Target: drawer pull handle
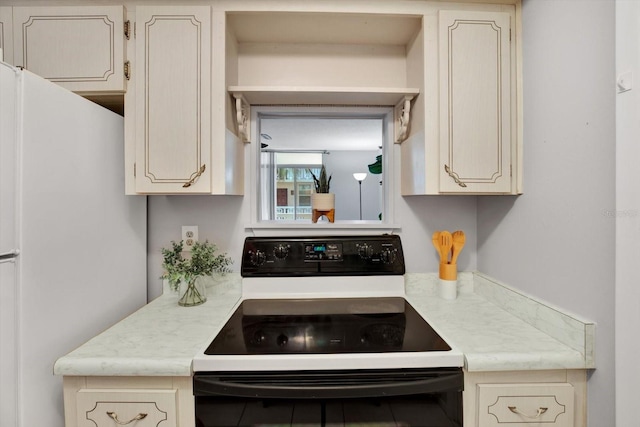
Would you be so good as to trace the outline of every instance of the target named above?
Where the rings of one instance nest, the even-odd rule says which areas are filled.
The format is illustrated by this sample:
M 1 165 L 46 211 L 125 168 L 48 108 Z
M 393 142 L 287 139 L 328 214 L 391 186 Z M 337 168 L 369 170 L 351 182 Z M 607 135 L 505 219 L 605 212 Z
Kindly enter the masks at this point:
M 123 422 L 118 419 L 118 415 L 114 412 L 110 411 L 106 412 L 108 416 L 114 420 L 117 424 L 122 425 L 127 425 L 135 421 L 141 420 L 145 418 L 148 414 L 144 413 L 140 413 L 127 422 Z
M 544 407 L 539 407 L 537 411 L 537 414 L 532 416 L 525 414 L 518 410 L 517 407 L 513 406 L 508 406 L 508 408 L 512 413 L 517 414 L 530 419 L 536 419 L 538 418 L 548 410 L 548 408 Z

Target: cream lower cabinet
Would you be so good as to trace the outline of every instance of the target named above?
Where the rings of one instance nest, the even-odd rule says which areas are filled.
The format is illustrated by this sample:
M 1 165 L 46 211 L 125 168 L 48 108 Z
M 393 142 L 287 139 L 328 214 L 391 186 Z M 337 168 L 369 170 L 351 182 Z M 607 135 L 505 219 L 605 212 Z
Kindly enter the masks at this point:
M 124 21 L 125 10 L 123 6 L 58 6 L 54 7 L 13 7 L 13 28 L 14 42 L 13 63 L 75 92 L 87 94 L 123 93 L 126 89 L 124 54 L 125 26 Z
M 195 424 L 191 377 L 64 377 L 65 427 L 115 427 L 119 425 L 130 425 L 138 427 L 163 427 L 194 426 Z
M 539 427 L 543 426 L 564 427 L 586 427 L 586 377 L 584 371 L 522 371 L 518 372 L 465 373 L 465 389 L 463 397 L 464 407 L 464 427 L 497 427 L 507 425 L 517 427 Z
M 574 393 L 573 386 L 569 384 L 547 383 L 539 384 L 478 384 L 478 417 L 479 425 L 489 427 L 498 427 L 503 424 L 508 423 L 515 426 L 523 426 L 534 423 L 542 423 L 558 427 L 573 427 L 574 413 Z
M 162 423 L 168 426 L 177 426 L 176 407 L 176 390 L 135 390 L 118 389 L 114 390 L 102 389 L 82 389 L 77 392 L 77 427 L 103 427 L 132 424 L 138 427 L 154 427 Z

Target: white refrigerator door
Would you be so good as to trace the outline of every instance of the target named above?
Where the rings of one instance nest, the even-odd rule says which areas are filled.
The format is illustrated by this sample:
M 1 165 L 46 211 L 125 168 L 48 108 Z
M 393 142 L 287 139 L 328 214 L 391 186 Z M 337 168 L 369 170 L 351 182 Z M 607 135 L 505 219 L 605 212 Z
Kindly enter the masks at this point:
M 0 414 L 1 418 L 0 425 L 5 426 L 19 426 L 17 415 L 18 376 L 17 341 L 17 296 L 15 259 L 0 260 Z
M 15 69 L 0 62 L 0 425 L 14 426 L 18 425 L 17 396 L 18 391 L 17 320 L 16 259 L 8 259 L 17 250 L 15 225 L 16 211 L 15 191 L 16 171 L 16 125 L 17 77 Z
M 17 157 L 16 142 L 17 77 L 16 70 L 4 63 L 0 63 L 0 256 L 12 254 L 17 250 L 16 235 L 16 199 L 16 190 L 15 186 Z
M 146 201 L 145 197 L 125 196 L 124 187 L 123 118 L 54 84 L 23 70 L 19 78 L 22 84 L 20 125 L 19 208 L 19 269 L 18 282 L 20 297 L 20 407 L 21 427 L 43 426 L 63 427 L 62 379 L 53 375 L 53 367 L 56 360 L 142 306 L 146 303 Z

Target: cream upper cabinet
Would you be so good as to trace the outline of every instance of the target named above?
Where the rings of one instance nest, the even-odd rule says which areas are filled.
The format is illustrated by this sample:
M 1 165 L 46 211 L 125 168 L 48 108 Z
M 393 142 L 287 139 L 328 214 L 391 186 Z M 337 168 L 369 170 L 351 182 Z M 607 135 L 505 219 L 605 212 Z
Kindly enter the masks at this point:
M 517 37 L 519 30 L 517 6 L 505 6 L 491 10 L 485 7 L 478 10 L 439 10 L 434 14 L 425 17 L 424 62 L 422 71 L 425 83 L 425 102 L 424 124 L 418 123 L 401 147 L 402 161 L 401 179 L 403 195 L 437 194 L 518 194 L 522 192 L 521 178 L 522 174 L 521 119 L 518 55 L 520 47 Z
M 14 57 L 14 64 L 23 67 L 72 91 L 83 93 L 121 93 L 125 91 L 124 56 L 125 27 L 124 20 L 125 10 L 123 6 L 60 6 L 56 7 L 13 7 Z
M 130 194 L 242 194 L 244 186 L 242 176 L 243 172 L 244 146 L 225 126 L 224 60 L 215 60 L 224 54 L 224 13 L 213 13 L 209 6 L 141 6 L 135 8 L 135 58 L 132 62 L 132 73 L 129 90 L 125 98 L 125 115 L 126 191 Z M 214 46 L 212 39 L 219 41 Z
M 513 153 L 512 116 L 511 95 L 512 89 L 510 28 L 510 17 L 508 13 L 497 13 L 454 11 L 440 11 L 439 19 L 440 123 L 440 153 L 439 186 L 440 192 L 453 193 L 467 192 L 474 193 L 511 193 L 514 189 L 512 177 Z
M 135 191 L 139 193 L 211 193 L 211 187 L 211 61 L 211 10 L 209 6 L 164 7 L 137 7 L 135 13 L 136 21 L 135 60 L 133 64 L 135 91 Z
M 12 7 L 0 7 L 0 50 L 3 52 L 0 55 L 0 60 L 13 65 L 13 44 L 12 21 Z

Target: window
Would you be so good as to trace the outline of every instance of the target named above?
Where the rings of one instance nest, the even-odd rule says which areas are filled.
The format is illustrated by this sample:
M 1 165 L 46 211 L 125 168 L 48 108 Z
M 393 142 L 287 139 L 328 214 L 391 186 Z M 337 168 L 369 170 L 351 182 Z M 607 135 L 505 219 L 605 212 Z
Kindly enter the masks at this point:
M 311 196 L 315 190 L 310 170 L 318 174 L 322 165 L 326 167 L 328 175 L 332 177 L 330 192 L 335 194 L 335 223 L 330 226 L 348 227 L 353 223 L 358 228 L 386 228 L 393 223 L 392 206 L 390 202 L 393 175 L 389 169 L 393 163 L 392 143 L 393 108 L 385 107 L 254 106 L 252 110 L 252 133 L 256 140 L 252 163 L 257 174 L 252 181 L 257 183 L 254 195 L 255 207 L 253 220 L 254 228 L 286 228 L 288 223 L 295 224 L 294 228 L 304 228 L 305 222 L 311 226 Z M 353 175 L 366 173 L 366 179 L 359 181 Z

